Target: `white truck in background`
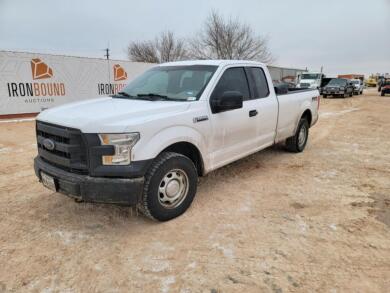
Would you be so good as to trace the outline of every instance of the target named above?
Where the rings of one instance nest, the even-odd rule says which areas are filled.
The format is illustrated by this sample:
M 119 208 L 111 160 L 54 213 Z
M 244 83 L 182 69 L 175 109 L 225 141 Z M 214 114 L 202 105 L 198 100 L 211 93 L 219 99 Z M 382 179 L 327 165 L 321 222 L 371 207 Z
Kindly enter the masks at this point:
M 325 74 L 317 72 L 305 72 L 307 73 L 303 73 L 298 76 L 298 82 L 296 86 L 298 88 L 302 88 L 319 89 L 322 85 L 322 79 L 326 77 Z
M 68 104 L 44 111 L 37 117 L 36 128 L 38 155 L 34 161 L 35 174 L 46 187 L 74 198 L 78 201 L 136 205 L 141 212 L 153 220 L 166 221 L 181 215 L 190 205 L 196 195 L 198 176 L 203 176 L 216 169 L 282 141 L 286 142 L 287 150 L 294 152 L 304 151 L 308 138 L 309 128 L 317 122 L 320 96 L 317 89 L 300 89 L 274 88 L 271 77 L 266 66 L 261 63 L 246 61 L 216 60 L 174 62 L 157 65 L 134 80 L 117 95 Z

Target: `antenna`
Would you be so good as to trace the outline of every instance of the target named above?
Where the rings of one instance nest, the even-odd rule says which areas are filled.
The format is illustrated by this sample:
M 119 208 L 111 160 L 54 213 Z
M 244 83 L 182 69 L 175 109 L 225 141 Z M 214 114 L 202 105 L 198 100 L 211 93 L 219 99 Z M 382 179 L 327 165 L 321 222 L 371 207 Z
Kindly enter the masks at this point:
M 105 56 L 108 61 L 109 59 L 109 55 L 110 57 L 109 52 L 109 50 L 111 49 L 107 48 L 105 49 L 106 53 L 104 56 Z

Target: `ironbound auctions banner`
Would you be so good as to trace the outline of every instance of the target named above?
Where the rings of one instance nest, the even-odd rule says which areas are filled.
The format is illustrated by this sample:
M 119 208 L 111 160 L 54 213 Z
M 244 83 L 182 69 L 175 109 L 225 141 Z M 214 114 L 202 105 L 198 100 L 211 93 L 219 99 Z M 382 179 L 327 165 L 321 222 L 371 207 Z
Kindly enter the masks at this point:
M 130 80 L 152 66 L 153 64 L 125 61 L 111 60 L 43 54 L 0 51 L 0 115 L 31 113 L 37 113 L 48 108 L 71 102 L 115 94 L 128 84 Z

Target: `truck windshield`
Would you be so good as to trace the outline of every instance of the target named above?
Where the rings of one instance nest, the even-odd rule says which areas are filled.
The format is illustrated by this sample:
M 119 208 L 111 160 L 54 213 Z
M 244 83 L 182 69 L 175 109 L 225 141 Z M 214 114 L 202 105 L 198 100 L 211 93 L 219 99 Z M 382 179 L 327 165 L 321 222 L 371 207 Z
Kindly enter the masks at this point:
M 356 84 L 360 84 L 360 81 L 358 80 L 352 80 L 351 82 L 356 85 Z
M 304 79 L 312 79 L 310 80 L 315 79 L 319 79 L 320 77 L 320 75 L 318 74 L 302 74 L 301 77 L 302 81 Z
M 327 84 L 330 85 L 344 85 L 346 84 L 346 80 L 344 79 L 339 79 L 335 78 L 337 79 L 333 79 Z
M 163 98 L 166 100 L 189 101 L 198 100 L 217 68 L 217 66 L 199 65 L 191 65 L 189 66 L 159 66 L 147 71 L 127 85 L 121 92 L 121 97 L 134 98 L 148 97 Z

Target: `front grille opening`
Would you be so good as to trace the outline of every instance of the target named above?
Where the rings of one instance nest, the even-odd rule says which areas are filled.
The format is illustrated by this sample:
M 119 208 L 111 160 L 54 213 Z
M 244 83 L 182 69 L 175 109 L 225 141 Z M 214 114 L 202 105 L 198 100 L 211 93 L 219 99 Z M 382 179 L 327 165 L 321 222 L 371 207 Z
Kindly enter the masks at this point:
M 67 144 L 69 144 L 69 138 L 63 137 L 56 135 L 55 135 L 38 130 L 37 129 L 37 134 L 45 138 L 47 138 L 51 139 L 56 142 Z
M 56 125 L 41 122 L 37 121 L 36 130 L 39 156 L 45 161 L 55 166 L 73 173 L 82 174 L 88 174 L 87 149 L 83 140 L 81 131 Z M 43 139 L 51 139 L 55 144 L 55 148 L 52 150 L 46 149 L 42 142 Z
M 57 164 L 48 160 L 43 157 L 40 158 L 45 162 L 48 163 L 53 166 L 63 170 L 69 172 L 81 175 L 86 175 L 88 174 L 88 170 L 85 169 L 69 168 L 59 164 Z
M 62 151 L 56 150 L 49 150 L 43 145 L 39 143 L 38 144 L 38 148 L 40 148 L 55 155 L 56 155 L 66 158 L 70 159 L 71 157 L 70 153 L 67 153 Z

